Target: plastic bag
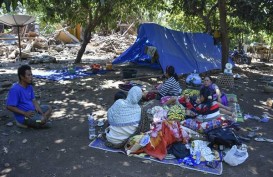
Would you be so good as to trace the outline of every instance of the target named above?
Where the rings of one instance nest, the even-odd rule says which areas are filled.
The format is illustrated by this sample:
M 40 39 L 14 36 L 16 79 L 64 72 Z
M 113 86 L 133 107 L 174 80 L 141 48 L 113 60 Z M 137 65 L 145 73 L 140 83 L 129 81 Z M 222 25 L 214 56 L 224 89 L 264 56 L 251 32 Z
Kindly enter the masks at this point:
M 248 155 L 247 148 L 245 148 L 239 149 L 235 144 L 227 153 L 224 158 L 224 161 L 230 165 L 231 166 L 236 166 L 244 162 L 248 157 Z
M 189 74 L 186 79 L 186 84 L 196 86 L 200 86 L 202 84 L 202 80 L 198 73 L 197 74 L 195 69 L 194 72 L 194 73 Z

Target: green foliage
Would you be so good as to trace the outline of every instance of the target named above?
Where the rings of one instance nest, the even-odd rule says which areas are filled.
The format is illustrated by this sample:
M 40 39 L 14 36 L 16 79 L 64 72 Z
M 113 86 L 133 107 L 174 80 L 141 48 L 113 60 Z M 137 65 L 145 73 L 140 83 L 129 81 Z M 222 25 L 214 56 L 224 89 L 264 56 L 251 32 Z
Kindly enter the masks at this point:
M 11 13 L 13 10 L 14 12 L 17 7 L 19 2 L 20 3 L 23 4 L 23 0 L 0 0 L 0 8 L 1 6 L 4 11 L 4 13 Z
M 273 30 L 273 1 L 271 0 L 257 0 L 253 1 L 239 0 L 230 0 L 228 4 L 230 9 L 230 16 L 233 17 L 238 17 L 242 22 L 246 22 L 249 26 L 247 27 L 249 27 L 256 32 L 260 31 L 261 30 L 266 30 L 268 34 L 272 34 Z
M 171 28 L 176 30 L 196 32 L 209 32 L 214 29 L 219 29 L 219 23 L 218 0 L 23 0 L 0 0 L 0 4 L 5 8 L 15 9 L 18 2 L 24 3 L 24 5 L 31 14 L 35 16 L 41 27 L 41 29 L 47 26 L 48 31 L 54 31 L 54 25 L 48 25 L 62 22 L 72 26 L 79 23 L 85 26 L 97 16 L 100 16 L 100 21 L 93 30 L 103 31 L 108 32 L 117 28 L 117 24 L 122 23 L 134 24 L 137 25 L 143 22 L 154 22 Z M 272 0 L 226 0 L 228 15 L 227 13 L 228 30 L 231 44 L 239 41 L 244 35 L 244 40 L 248 41 L 261 38 L 257 36 L 263 36 L 261 40 L 272 41 L 273 21 L 273 4 Z M 107 14 L 104 10 L 108 9 Z

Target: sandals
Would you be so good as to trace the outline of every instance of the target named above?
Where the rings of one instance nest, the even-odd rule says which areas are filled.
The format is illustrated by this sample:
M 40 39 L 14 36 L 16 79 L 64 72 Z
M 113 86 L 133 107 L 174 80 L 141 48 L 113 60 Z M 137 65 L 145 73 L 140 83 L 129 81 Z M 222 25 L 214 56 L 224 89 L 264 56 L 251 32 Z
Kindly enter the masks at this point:
M 257 131 L 263 129 L 260 127 L 255 127 L 253 128 L 247 127 L 246 130 L 251 131 Z
M 262 137 L 258 137 L 254 139 L 255 141 L 260 142 L 266 142 L 273 143 L 273 139 L 270 139 Z

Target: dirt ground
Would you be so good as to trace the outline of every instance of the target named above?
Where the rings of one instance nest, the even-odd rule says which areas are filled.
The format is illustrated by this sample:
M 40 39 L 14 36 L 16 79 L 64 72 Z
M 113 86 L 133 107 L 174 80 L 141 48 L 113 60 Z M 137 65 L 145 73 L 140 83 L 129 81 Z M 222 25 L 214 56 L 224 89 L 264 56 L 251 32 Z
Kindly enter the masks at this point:
M 121 73 L 122 69 L 129 66 L 114 66 L 114 70 L 103 75 L 99 75 L 66 81 L 61 82 L 51 81 L 40 79 L 35 79 L 35 90 L 41 103 L 53 105 L 55 109 L 52 116 L 53 124 L 52 128 L 40 130 L 32 129 L 23 129 L 16 126 L 7 126 L 6 124 L 13 121 L 12 114 L 5 109 L 4 102 L 5 97 L 8 91 L 0 93 L 1 102 L 0 125 L 0 176 L 19 177 L 53 177 L 70 176 L 119 177 L 125 176 L 128 177 L 152 177 L 205 176 L 214 176 L 212 175 L 186 169 L 170 165 L 164 165 L 156 162 L 146 163 L 141 159 L 136 158 L 117 153 L 106 152 L 102 150 L 93 149 L 89 148 L 87 114 L 93 112 L 96 118 L 105 118 L 107 109 L 113 102 L 113 95 L 118 90 L 117 85 L 122 82 L 122 77 Z M 235 81 L 235 88 L 223 89 L 227 93 L 233 93 L 237 95 L 239 99 L 239 103 L 243 111 L 252 115 L 261 116 L 264 112 L 268 113 L 271 118 L 268 123 L 261 123 L 254 120 L 247 120 L 239 125 L 243 128 L 237 133 L 243 135 L 247 135 L 246 127 L 254 128 L 258 126 L 262 128 L 258 132 L 268 138 L 273 138 L 272 130 L 273 122 L 273 110 L 265 105 L 265 101 L 269 98 L 273 98 L 273 94 L 263 93 L 263 86 L 264 84 L 260 78 L 264 75 L 271 75 L 273 78 L 272 65 L 258 62 L 249 66 L 235 69 L 234 72 L 241 74 L 242 78 Z M 242 164 L 236 167 L 232 167 L 224 163 L 223 173 L 222 176 L 237 177 L 263 176 L 266 177 L 273 176 L 273 153 L 272 149 L 273 143 L 263 142 L 257 142 L 253 140 L 248 143 L 249 158 Z M 7 80 L 13 82 L 17 82 L 16 68 L 27 61 L 13 63 L 10 61 L 2 60 L 0 70 L 0 82 Z M 70 61 L 61 61 L 56 64 L 47 64 L 31 65 L 34 70 L 39 70 L 59 68 L 66 64 Z M 156 75 L 161 73 L 160 71 L 151 69 L 144 67 L 135 67 L 138 71 L 138 75 Z M 99 62 L 104 64 L 104 60 L 87 60 L 83 59 L 83 65 Z M 158 82 L 154 79 L 143 80 L 152 83 Z M 184 77 L 180 79 L 184 89 L 185 88 Z

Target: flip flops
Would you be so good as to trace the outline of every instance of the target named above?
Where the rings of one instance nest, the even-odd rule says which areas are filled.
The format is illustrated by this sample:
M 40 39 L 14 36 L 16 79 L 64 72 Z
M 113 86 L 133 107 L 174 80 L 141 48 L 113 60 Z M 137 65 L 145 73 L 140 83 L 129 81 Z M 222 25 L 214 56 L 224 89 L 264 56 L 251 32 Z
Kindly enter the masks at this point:
M 255 127 L 253 128 L 247 127 L 246 130 L 251 131 L 257 131 L 263 129 L 260 127 Z
M 268 142 L 273 143 L 273 139 L 270 139 L 262 137 L 258 137 L 254 139 L 255 141 L 260 142 Z
M 270 118 L 269 117 L 267 114 L 263 114 L 262 117 L 263 118 L 257 117 L 259 116 L 254 116 L 247 114 L 245 114 L 244 117 L 245 120 L 250 119 L 256 120 L 256 121 L 264 123 L 268 122 Z

